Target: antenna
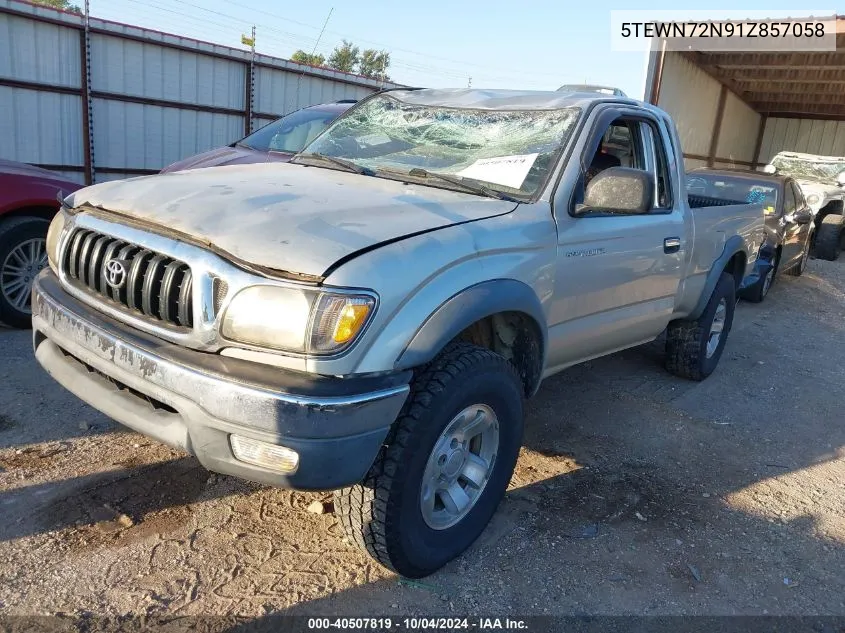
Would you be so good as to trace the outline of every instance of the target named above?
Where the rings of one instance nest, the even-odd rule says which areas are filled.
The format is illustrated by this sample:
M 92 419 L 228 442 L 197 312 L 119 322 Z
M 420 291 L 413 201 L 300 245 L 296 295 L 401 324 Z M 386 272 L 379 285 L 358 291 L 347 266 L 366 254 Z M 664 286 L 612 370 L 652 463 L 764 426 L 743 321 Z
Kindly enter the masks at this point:
M 316 41 L 311 53 L 312 57 L 315 53 L 330 18 L 333 12 L 333 6 L 329 12 Z
M 333 6 L 329 12 L 316 41 L 311 53 L 311 59 L 312 61 L 323 34 L 324 34 L 326 27 L 333 12 Z M 297 83 L 296 98 L 295 109 L 299 108 L 299 102 L 300 86 L 302 78 L 305 72 L 304 67 L 298 78 Z

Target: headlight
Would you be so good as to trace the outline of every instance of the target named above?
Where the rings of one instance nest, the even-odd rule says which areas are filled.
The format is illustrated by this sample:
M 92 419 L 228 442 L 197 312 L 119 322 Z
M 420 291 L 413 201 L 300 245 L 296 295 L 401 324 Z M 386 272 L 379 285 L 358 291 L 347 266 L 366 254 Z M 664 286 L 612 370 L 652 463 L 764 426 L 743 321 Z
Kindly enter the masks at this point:
M 806 197 L 806 201 L 809 205 L 814 206 L 819 203 L 821 198 L 818 194 L 811 194 Z
M 61 208 L 51 222 L 48 229 L 46 239 L 46 249 L 48 258 L 48 262 L 53 271 L 57 273 L 58 267 L 58 250 L 60 238 L 65 227 L 66 217 L 64 212 Z
M 265 285 L 258 285 L 243 289 L 233 298 L 224 315 L 221 328 L 222 335 L 231 340 L 286 351 L 319 354 L 329 354 L 337 352 L 351 344 L 360 333 L 372 313 L 375 302 L 372 296 L 364 295 L 334 293 Z
M 240 291 L 234 298 L 225 313 L 222 325 L 222 333 L 225 337 L 242 342 L 263 346 L 294 351 L 304 351 L 312 303 L 312 298 L 302 291 L 271 286 L 253 286 Z

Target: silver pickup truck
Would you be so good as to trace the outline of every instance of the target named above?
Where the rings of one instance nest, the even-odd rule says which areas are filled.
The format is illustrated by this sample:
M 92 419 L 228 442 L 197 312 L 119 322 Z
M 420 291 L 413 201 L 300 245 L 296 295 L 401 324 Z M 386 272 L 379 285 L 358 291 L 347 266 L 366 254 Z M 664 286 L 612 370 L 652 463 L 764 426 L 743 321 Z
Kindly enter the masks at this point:
M 761 206 L 704 206 L 709 200 L 688 199 L 678 137 L 667 113 L 631 99 L 593 94 L 466 90 L 403 90 L 375 94 L 344 114 L 290 163 L 212 168 L 98 184 L 70 195 L 48 231 L 49 268 L 36 279 L 32 295 L 35 357 L 54 378 L 77 396 L 132 429 L 193 454 L 210 470 L 273 485 L 309 490 L 337 490 L 335 509 L 350 536 L 386 567 L 413 578 L 429 574 L 465 550 L 489 522 L 511 478 L 523 434 L 523 400 L 536 392 L 542 379 L 574 364 L 653 340 L 666 331 L 666 368 L 679 376 L 700 381 L 715 369 L 732 325 L 737 290 L 752 270 L 765 233 Z

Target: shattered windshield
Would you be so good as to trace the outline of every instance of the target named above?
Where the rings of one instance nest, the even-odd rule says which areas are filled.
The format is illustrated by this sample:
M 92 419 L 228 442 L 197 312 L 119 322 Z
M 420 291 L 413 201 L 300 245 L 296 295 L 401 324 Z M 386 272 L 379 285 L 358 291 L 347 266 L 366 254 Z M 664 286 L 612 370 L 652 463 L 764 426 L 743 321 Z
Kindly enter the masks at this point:
M 790 176 L 797 179 L 821 182 L 835 185 L 840 172 L 845 171 L 845 159 L 835 158 L 824 158 L 812 159 L 778 155 L 770 163 L 776 168 L 778 173 Z
M 435 186 L 461 189 L 460 181 L 482 183 L 488 189 L 519 197 L 531 197 L 537 192 L 554 166 L 557 155 L 571 134 L 580 112 L 577 108 L 546 110 L 488 110 L 409 104 L 387 94 L 363 103 L 338 120 L 304 150 L 303 157 L 309 154 L 344 159 L 376 176 L 420 178 L 425 183 Z M 450 181 L 438 177 L 438 173 L 447 177 Z

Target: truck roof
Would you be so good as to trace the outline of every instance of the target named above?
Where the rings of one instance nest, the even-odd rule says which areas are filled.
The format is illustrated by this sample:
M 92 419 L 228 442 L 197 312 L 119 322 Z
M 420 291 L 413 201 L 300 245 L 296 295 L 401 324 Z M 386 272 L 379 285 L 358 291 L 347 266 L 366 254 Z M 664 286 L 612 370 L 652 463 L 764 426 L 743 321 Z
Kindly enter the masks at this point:
M 628 96 L 620 89 L 610 86 L 587 84 L 566 84 L 557 89 L 558 92 L 595 92 L 612 95 L 626 97 Z
M 646 105 L 633 99 L 597 93 L 587 93 L 548 91 L 534 91 L 491 89 L 433 89 L 403 90 L 390 90 L 389 95 L 409 104 L 493 110 L 509 110 L 554 109 L 570 107 L 584 107 L 596 101 L 603 101 L 641 105 Z

